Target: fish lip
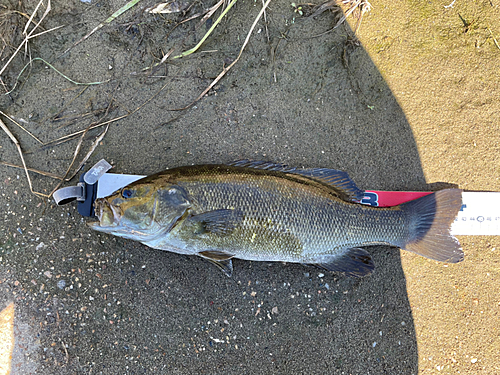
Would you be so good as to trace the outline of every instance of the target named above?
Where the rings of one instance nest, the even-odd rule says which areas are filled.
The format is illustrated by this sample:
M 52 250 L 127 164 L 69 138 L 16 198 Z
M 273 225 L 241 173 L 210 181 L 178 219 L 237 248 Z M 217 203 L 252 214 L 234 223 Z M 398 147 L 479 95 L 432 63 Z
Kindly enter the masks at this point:
M 97 198 L 94 203 L 94 209 L 95 215 L 98 221 L 94 222 L 87 223 L 92 229 L 103 232 L 109 232 L 119 230 L 127 230 L 120 224 L 122 216 L 121 209 L 112 205 L 107 199 L 103 198 Z M 109 217 L 112 214 L 112 222 L 104 223 L 104 219 L 107 218 L 110 222 Z
M 128 227 L 123 225 L 119 225 L 101 226 L 99 221 L 94 222 L 88 222 L 87 224 L 90 228 L 99 232 L 106 233 L 119 236 L 126 238 L 130 238 L 139 241 L 149 241 L 157 239 L 160 236 L 165 234 L 165 230 L 161 230 L 155 233 L 145 233 Z
M 119 226 L 119 224 L 123 215 L 121 208 L 117 207 L 112 204 L 106 199 L 102 198 L 98 198 L 95 202 L 95 209 L 94 209 L 96 216 L 99 221 L 99 225 L 103 227 L 115 226 Z M 104 220 L 106 210 L 111 211 L 113 218 L 113 223 L 110 225 L 103 225 L 103 218 Z
M 119 233 L 121 232 L 126 234 L 127 228 L 123 226 L 115 225 L 102 226 L 100 222 L 99 221 L 96 221 L 92 222 L 88 222 L 87 225 L 92 229 L 101 232 L 114 234 L 115 233 Z
M 121 208 L 114 205 L 105 198 L 99 198 L 95 200 L 94 207 L 95 214 L 98 221 L 88 222 L 87 225 L 92 229 L 100 232 L 127 237 L 132 235 L 138 237 L 136 240 L 142 241 L 155 239 L 163 234 L 167 231 L 163 229 L 155 233 L 144 233 L 139 230 L 133 229 L 122 223 L 123 212 Z M 107 223 L 102 222 L 112 214 L 113 220 L 114 221 Z
M 103 213 L 103 199 L 101 198 L 99 198 L 95 200 L 94 205 L 94 211 L 95 215 L 99 221 L 100 224 Z M 98 223 L 93 223 L 96 224 Z

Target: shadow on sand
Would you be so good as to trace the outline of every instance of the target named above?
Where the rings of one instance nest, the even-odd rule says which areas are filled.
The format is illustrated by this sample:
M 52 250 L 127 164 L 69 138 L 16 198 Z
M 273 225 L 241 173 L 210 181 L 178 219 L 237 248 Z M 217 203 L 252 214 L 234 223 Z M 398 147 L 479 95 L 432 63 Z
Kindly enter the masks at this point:
M 51 257 L 65 258 L 57 266 L 70 275 L 75 269 L 88 270 L 87 258 L 95 260 L 93 273 L 79 277 L 89 291 L 57 288 L 49 281 L 45 290 L 62 300 L 67 311 L 52 331 L 40 330 L 42 346 L 49 347 L 55 333 L 69 348 L 68 363 L 62 350 L 52 354 L 65 368 L 46 363 L 57 374 L 71 370 L 96 373 L 243 374 L 277 373 L 414 374 L 418 372 L 416 338 L 399 251 L 381 246 L 370 249 L 377 267 L 374 274 L 362 279 L 353 279 L 302 266 L 235 261 L 235 272 L 231 280 L 203 260 L 149 249 L 139 244 L 94 233 L 80 222 L 75 207 L 69 210 L 74 219 L 46 220 L 45 233 L 66 233 L 54 243 L 59 253 L 49 246 L 37 251 L 40 267 Z M 116 163 L 116 172 L 148 174 L 173 166 L 204 163 L 221 163 L 244 158 L 269 160 L 296 166 L 336 168 L 347 171 L 360 188 L 415 190 L 427 188 L 410 126 L 389 87 L 363 48 L 349 42 L 353 36 L 346 25 L 315 39 L 310 37 L 332 27 L 331 14 L 293 23 L 296 14 L 286 1 L 277 1 L 268 15 L 270 42 L 262 25 L 258 28 L 241 60 L 211 93 L 183 115 L 167 110 L 183 106 L 192 101 L 238 52 L 256 10 L 252 3 L 242 2 L 204 47 L 206 51 L 162 68 L 157 78 L 138 79 L 127 74 L 147 65 L 147 43 L 122 27 L 110 28 L 75 48 L 70 54 L 56 61 L 69 72 L 81 72 L 81 81 L 92 81 L 101 73 L 115 79 L 110 84 L 90 88 L 77 99 L 105 108 L 108 93 L 121 103 L 118 108 L 135 108 L 167 82 L 171 83 L 141 111 L 111 126 L 102 146 L 97 149 L 90 162 L 105 158 Z M 52 88 L 61 78 L 35 69 L 23 88 L 6 106 L 11 114 L 20 117 L 35 112 L 35 120 L 46 119 L 50 107 L 79 106 L 78 101 L 68 104 L 71 94 L 50 88 L 41 99 L 39 93 L 44 82 L 34 77 L 42 74 Z M 36 296 L 39 286 L 25 291 L 34 305 L 42 306 L 45 296 Z M 11 264 L 20 273 L 34 254 L 18 250 L 26 259 Z M 72 42 L 69 31 L 61 31 L 67 33 L 57 51 L 64 51 Z M 61 208 L 53 207 L 44 214 L 59 219 Z M 61 161 L 47 152 L 49 168 Z M 37 157 L 31 156 L 30 165 L 37 167 Z M 42 49 L 39 54 L 58 55 Z M 78 249 L 93 255 L 85 258 Z

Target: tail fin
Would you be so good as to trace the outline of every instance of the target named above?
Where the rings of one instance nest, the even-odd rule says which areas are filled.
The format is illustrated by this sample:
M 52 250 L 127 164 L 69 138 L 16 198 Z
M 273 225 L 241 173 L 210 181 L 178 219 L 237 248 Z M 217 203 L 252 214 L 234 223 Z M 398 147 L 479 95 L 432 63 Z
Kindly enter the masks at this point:
M 406 243 L 401 247 L 407 250 L 416 253 L 425 257 L 439 261 L 454 263 L 462 261 L 464 256 L 463 252 L 457 239 L 450 234 L 450 227 L 461 207 L 462 203 L 461 189 L 445 189 L 401 205 L 401 209 L 407 212 L 412 218 L 410 222 L 410 237 Z

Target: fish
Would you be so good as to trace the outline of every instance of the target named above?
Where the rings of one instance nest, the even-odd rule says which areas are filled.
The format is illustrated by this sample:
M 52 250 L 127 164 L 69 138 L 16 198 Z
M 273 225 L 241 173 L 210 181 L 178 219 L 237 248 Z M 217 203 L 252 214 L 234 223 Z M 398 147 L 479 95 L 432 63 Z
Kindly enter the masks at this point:
M 456 263 L 463 260 L 464 253 L 457 239 L 450 234 L 450 227 L 462 205 L 461 189 L 444 189 L 398 206 L 379 208 L 359 203 L 365 194 L 349 177 L 346 172 L 325 168 L 299 168 L 263 161 L 241 160 L 227 164 L 208 164 L 173 168 L 138 180 L 106 197 L 95 199 L 94 208 L 98 221 L 88 223 L 94 230 L 137 241 L 152 248 L 188 255 L 196 255 L 209 260 L 230 277 L 233 272 L 232 258 L 255 261 L 274 261 L 300 263 L 355 277 L 362 277 L 373 273 L 374 263 L 367 249 L 375 245 L 388 245 L 409 251 L 437 261 Z

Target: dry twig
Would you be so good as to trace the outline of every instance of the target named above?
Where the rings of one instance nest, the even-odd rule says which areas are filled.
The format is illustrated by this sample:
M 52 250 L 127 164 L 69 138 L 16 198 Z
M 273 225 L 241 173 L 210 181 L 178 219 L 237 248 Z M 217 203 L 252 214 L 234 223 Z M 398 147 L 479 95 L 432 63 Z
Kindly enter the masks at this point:
M 26 165 L 22 151 L 20 144 L 13 134 L 10 131 L 0 118 L 0 126 L 9 137 L 14 144 L 15 144 L 17 148 L 22 161 L 23 167 L 25 171 L 30 189 L 31 192 L 36 195 L 43 197 L 48 197 L 47 195 L 34 191 L 32 185 L 28 170 L 26 166 Z

